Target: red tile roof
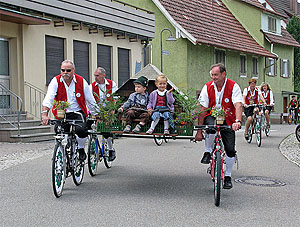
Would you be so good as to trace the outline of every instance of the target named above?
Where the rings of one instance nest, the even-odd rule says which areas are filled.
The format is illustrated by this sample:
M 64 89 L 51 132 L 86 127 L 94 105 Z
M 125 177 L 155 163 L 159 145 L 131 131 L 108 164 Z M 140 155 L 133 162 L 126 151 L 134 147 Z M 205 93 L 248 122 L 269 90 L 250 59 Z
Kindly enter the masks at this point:
M 291 34 L 287 32 L 287 30 L 282 27 L 281 28 L 281 36 L 279 35 L 274 34 L 270 33 L 263 32 L 266 38 L 272 43 L 286 45 L 296 47 L 300 47 L 300 44 L 295 40 Z
M 162 5 L 176 22 L 195 38 L 197 43 L 215 46 L 221 48 L 229 49 L 241 52 L 275 58 L 277 57 L 271 53 L 266 49 L 257 43 L 220 0 L 210 1 L 212 0 L 159 0 Z
M 295 13 L 290 7 L 290 1 L 288 0 L 267 0 L 267 2 L 271 5 L 273 9 L 280 13 L 287 15 L 288 17 L 292 17 Z M 297 14 L 298 18 L 300 18 L 300 4 L 298 1 L 298 10 L 296 14 Z

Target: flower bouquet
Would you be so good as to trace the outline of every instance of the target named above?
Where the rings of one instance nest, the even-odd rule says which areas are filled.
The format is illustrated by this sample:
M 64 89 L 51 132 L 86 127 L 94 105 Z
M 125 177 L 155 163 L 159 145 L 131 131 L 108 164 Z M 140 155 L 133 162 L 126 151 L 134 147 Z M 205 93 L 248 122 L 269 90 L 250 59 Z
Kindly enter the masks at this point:
M 215 117 L 216 119 L 216 124 L 220 124 L 219 125 L 223 124 L 225 119 L 226 113 L 226 112 L 223 107 L 216 107 L 216 106 L 212 108 L 211 111 L 211 116 Z
M 65 112 L 67 108 L 71 106 L 70 103 L 69 103 L 66 101 L 54 100 L 52 103 L 53 106 L 56 111 L 57 109 L 57 118 L 62 119 L 60 118 L 64 118 Z

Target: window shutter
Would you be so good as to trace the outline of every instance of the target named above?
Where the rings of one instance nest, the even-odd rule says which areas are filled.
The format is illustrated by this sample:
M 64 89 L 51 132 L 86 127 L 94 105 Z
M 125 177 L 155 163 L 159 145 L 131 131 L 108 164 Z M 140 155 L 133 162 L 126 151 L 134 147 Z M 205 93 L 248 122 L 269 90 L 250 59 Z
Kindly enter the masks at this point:
M 275 64 L 274 67 L 274 76 L 277 76 L 277 70 L 278 65 L 277 61 L 278 63 L 277 59 L 274 59 Z
M 283 61 L 284 60 L 280 59 L 280 76 L 283 76 Z
M 46 60 L 46 85 L 50 85 L 49 84 L 53 77 L 54 77 L 60 74 L 60 68 L 61 64 L 64 60 L 64 39 L 62 38 L 55 37 L 49 36 L 45 36 Z
M 287 62 L 288 76 L 289 78 L 291 75 L 291 69 L 290 65 L 290 61 L 288 58 Z
M 130 51 L 126 49 L 120 48 L 118 48 L 118 85 L 119 87 L 123 85 L 130 77 L 130 68 L 129 63 L 130 65 L 129 58 L 129 53 Z
M 111 79 L 111 59 L 112 61 L 111 52 L 111 46 L 102 45 L 98 44 L 97 47 L 97 67 L 101 67 L 105 69 L 106 71 L 106 78 Z
M 89 43 L 85 42 L 78 41 L 74 41 L 73 44 L 74 59 L 75 67 L 75 73 L 81 76 L 89 83 Z

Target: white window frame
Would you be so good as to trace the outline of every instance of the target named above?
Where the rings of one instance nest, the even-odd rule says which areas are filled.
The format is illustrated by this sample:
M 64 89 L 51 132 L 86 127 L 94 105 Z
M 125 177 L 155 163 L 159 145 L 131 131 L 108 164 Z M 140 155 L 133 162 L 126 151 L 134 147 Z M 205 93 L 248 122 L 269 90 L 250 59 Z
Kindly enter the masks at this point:
M 289 76 L 289 71 L 288 67 L 289 67 L 288 63 L 288 59 L 282 59 L 281 70 L 281 74 L 282 72 L 281 76 L 285 78 L 288 78 Z
M 242 54 L 241 53 L 240 58 L 240 77 L 247 77 L 247 56 Z M 241 65 L 242 65 L 241 59 L 242 60 L 241 58 L 242 56 L 245 57 L 245 63 L 244 61 L 245 67 L 245 72 L 243 72 L 241 71 L 242 69 Z
M 278 32 L 277 31 L 276 18 L 269 16 L 268 17 L 268 31 L 274 33 Z
M 272 76 L 276 76 L 276 66 L 275 61 L 277 61 L 273 58 L 267 58 L 267 66 L 269 66 L 267 69 L 268 70 L 267 75 Z M 270 65 L 272 65 L 271 67 Z

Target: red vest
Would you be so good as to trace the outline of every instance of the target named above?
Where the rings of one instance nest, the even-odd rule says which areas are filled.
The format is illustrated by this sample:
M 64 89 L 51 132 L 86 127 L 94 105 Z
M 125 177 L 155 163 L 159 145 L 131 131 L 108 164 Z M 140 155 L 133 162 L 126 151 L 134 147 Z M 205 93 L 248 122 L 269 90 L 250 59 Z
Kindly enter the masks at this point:
M 259 97 L 257 88 L 255 88 L 254 91 L 254 95 L 255 96 L 251 97 L 250 88 L 247 92 L 247 94 L 245 102 L 248 106 L 250 104 L 250 100 L 253 100 L 254 103 L 252 104 L 258 104 L 258 99 Z
M 269 89 L 267 92 L 268 92 L 267 97 L 265 97 L 265 92 L 264 91 L 262 91 L 262 94 L 267 104 L 270 105 L 270 93 L 271 93 Z M 269 92 L 268 91 L 269 91 Z
M 236 116 L 235 112 L 235 108 L 232 101 L 232 95 L 233 89 L 235 82 L 227 78 L 227 81 L 225 86 L 224 91 L 223 97 L 221 105 L 224 109 L 226 112 L 225 120 L 226 120 L 227 125 L 231 125 L 235 122 Z M 211 81 L 206 84 L 209 101 L 209 108 L 213 108 L 216 104 L 215 89 L 213 85 L 212 86 L 213 81 Z
M 99 101 L 99 99 L 100 95 L 98 86 L 95 86 L 96 82 L 95 80 L 92 84 L 92 87 L 94 97 L 96 101 L 97 104 Z M 113 93 L 112 92 L 112 82 L 113 84 L 112 80 L 106 79 L 107 80 L 109 84 L 107 85 L 106 86 L 106 92 L 109 94 Z M 111 98 L 107 98 L 107 100 L 111 100 Z M 96 96 L 94 93 L 95 93 L 99 96 Z
M 75 93 L 76 99 L 79 105 L 83 111 L 86 116 L 88 116 L 87 110 L 84 93 L 83 77 L 80 76 L 76 74 L 74 74 L 75 78 L 76 78 L 75 89 Z M 63 101 L 67 101 L 67 93 L 63 82 L 60 81 L 61 77 L 61 75 L 57 75 L 59 76 L 56 76 L 57 82 L 58 84 L 57 93 L 54 99 L 54 100 Z M 57 116 L 57 111 L 53 106 L 52 111 L 56 119 L 58 119 Z M 77 97 L 77 94 L 80 94 L 80 96 L 78 95 Z

